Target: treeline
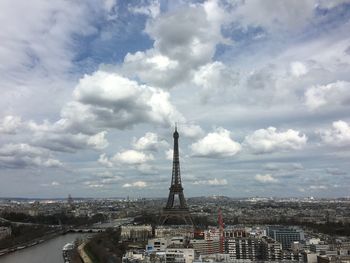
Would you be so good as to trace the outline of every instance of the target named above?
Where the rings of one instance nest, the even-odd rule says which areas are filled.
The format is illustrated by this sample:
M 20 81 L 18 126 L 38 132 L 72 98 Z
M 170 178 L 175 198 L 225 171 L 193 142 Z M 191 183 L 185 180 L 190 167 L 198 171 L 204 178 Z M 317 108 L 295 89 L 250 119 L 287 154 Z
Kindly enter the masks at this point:
M 86 244 L 84 249 L 94 263 L 102 263 L 106 262 L 115 263 L 122 263 L 122 257 L 126 250 L 126 243 L 119 243 L 120 239 L 120 229 L 114 230 L 109 228 L 106 232 L 96 235 Z
M 135 217 L 134 219 L 134 223 L 137 224 L 147 224 L 155 226 L 159 224 L 160 214 L 144 213 L 143 214 Z M 209 226 L 210 225 L 214 225 L 216 224 L 212 222 L 205 216 L 193 216 L 192 218 L 196 226 L 200 227 L 201 228 L 205 228 Z M 166 222 L 168 223 L 166 224 L 173 225 L 180 225 L 185 224 L 183 220 L 179 218 L 172 218 Z
M 36 226 L 20 225 L 18 226 L 11 226 L 12 232 L 11 236 L 5 238 L 1 240 L 0 241 L 0 249 L 3 249 L 22 244 L 28 242 L 32 241 L 46 235 L 49 232 L 53 230 L 48 226 Z
M 23 213 L 3 212 L 0 216 L 10 221 L 16 222 L 31 223 L 37 224 L 58 225 L 72 225 L 74 226 L 87 225 L 103 221 L 105 220 L 105 216 L 102 214 L 97 214 L 91 217 L 83 216 L 76 217 L 62 213 L 57 214 L 53 215 L 44 215 L 32 216 Z

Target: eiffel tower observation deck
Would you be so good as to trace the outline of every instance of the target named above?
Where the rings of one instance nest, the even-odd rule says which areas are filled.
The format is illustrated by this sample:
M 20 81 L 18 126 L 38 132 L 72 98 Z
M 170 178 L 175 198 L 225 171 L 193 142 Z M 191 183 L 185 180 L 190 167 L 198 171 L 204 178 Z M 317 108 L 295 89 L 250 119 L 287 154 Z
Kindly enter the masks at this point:
M 173 135 L 174 140 L 173 159 L 173 163 L 171 184 L 169 190 L 169 194 L 166 206 L 163 209 L 162 214 L 160 218 L 160 224 L 162 225 L 168 223 L 172 221 L 177 221 L 182 220 L 185 224 L 194 225 L 190 212 L 187 206 L 183 191 L 181 179 L 180 169 L 179 152 L 179 134 L 175 126 L 175 131 Z

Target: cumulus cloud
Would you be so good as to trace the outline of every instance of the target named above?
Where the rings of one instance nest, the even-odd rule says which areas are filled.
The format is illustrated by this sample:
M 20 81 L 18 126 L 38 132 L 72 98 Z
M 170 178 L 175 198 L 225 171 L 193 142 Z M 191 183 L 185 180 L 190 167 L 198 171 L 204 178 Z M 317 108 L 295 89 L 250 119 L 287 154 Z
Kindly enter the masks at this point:
M 290 68 L 292 75 L 296 77 L 300 77 L 306 74 L 307 74 L 308 70 L 305 64 L 299 61 L 295 61 L 290 64 Z
M 315 110 L 322 107 L 329 106 L 333 107 L 339 105 L 350 105 L 350 82 L 342 81 L 336 81 L 338 82 L 331 83 L 327 85 L 321 85 L 313 86 L 307 89 L 304 95 L 305 97 L 305 105 L 311 110 Z
M 213 132 L 208 134 L 203 138 L 190 146 L 194 156 L 203 157 L 219 158 L 230 157 L 236 155 L 241 149 L 241 145 L 233 140 L 231 138 L 231 132 L 223 128 L 218 128 Z
M 252 152 L 257 154 L 266 153 L 270 153 L 278 151 L 282 151 L 297 150 L 302 148 L 306 144 L 307 138 L 305 134 L 300 134 L 300 132 L 295 130 L 290 129 L 284 132 L 278 132 L 275 127 L 270 127 L 266 129 L 261 129 L 254 131 L 251 135 L 247 135 L 244 140 L 243 144 L 249 148 Z
M 100 155 L 98 161 L 98 163 L 107 167 L 113 167 L 113 162 L 109 160 L 108 156 L 104 153 Z
M 35 145 L 52 150 L 52 151 L 67 152 L 73 153 L 79 150 L 87 149 L 92 148 L 90 149 L 100 150 L 106 148 L 109 144 L 105 136 L 108 132 L 104 131 L 91 135 L 92 136 L 81 133 L 71 133 L 67 127 L 64 127 L 64 124 L 61 125 L 57 123 L 51 124 L 47 122 L 43 124 L 36 124 L 32 121 L 29 125 L 29 130 L 33 132 L 32 139 L 32 143 Z
M 275 183 L 279 181 L 270 174 L 258 174 L 255 176 L 255 180 L 256 180 L 262 183 Z
M 0 122 L 0 135 L 1 133 L 6 134 L 14 134 L 18 131 L 17 130 L 21 125 L 21 118 L 17 116 L 9 115 L 7 116 L 5 116 Z
M 90 146 L 91 146 L 96 149 L 103 149 L 107 147 L 109 143 L 105 137 L 107 133 L 106 131 L 103 131 L 101 132 L 89 137 L 87 140 L 87 144 Z
M 231 90 L 238 84 L 238 73 L 232 69 L 221 62 L 215 61 L 216 62 L 209 63 L 201 67 L 194 73 L 193 80 L 194 83 L 202 89 L 200 93 L 202 97 L 202 102 L 206 102 L 213 101 L 216 96 L 224 95 L 226 91 Z
M 258 0 L 252 0 L 250 1 L 241 1 L 233 13 L 234 19 L 244 27 L 254 26 L 255 27 L 261 27 L 270 32 L 282 30 L 286 30 L 293 31 L 305 27 L 310 21 L 314 14 L 314 10 L 316 1 L 287 1 L 277 2 L 273 0 L 269 0 L 262 2 Z M 298 19 L 296 19 L 296 14 L 298 14 Z
M 142 152 L 134 150 L 125 150 L 127 151 L 120 152 L 115 155 L 112 157 L 112 161 L 123 164 L 129 164 L 134 165 L 139 164 L 143 164 L 149 161 L 154 159 L 154 158 L 152 154 L 148 154 L 148 155 Z
M 169 93 L 162 90 L 145 85 L 140 85 L 135 81 L 123 77 L 116 73 L 97 71 L 90 75 L 85 75 L 80 81 L 74 91 L 74 96 L 77 101 L 74 106 L 66 110 L 67 118 L 72 118 L 83 126 L 86 121 L 90 121 L 90 125 L 94 125 L 98 127 L 108 127 L 122 129 L 129 128 L 136 124 L 143 123 L 152 123 L 164 126 L 169 126 L 177 120 L 183 120 L 182 116 L 171 103 Z M 76 120 L 78 115 L 81 120 Z
M 135 181 L 137 182 L 127 183 L 122 186 L 124 188 L 143 188 L 147 187 L 147 183 L 143 181 Z
M 193 182 L 193 184 L 198 184 L 214 186 L 221 186 L 229 184 L 227 183 L 229 182 L 225 179 L 212 178 L 214 179 L 204 180 L 198 180 Z
M 63 165 L 59 160 L 55 159 L 51 156 L 50 152 L 42 148 L 32 146 L 28 144 L 21 143 L 19 144 L 9 144 L 3 145 L 0 149 L 0 167 L 9 168 L 14 168 L 37 167 L 60 167 Z
M 0 107 L 2 111 L 9 107 L 13 108 L 22 115 L 35 115 L 39 112 L 44 112 L 48 114 L 55 114 L 67 97 L 70 91 L 72 76 L 77 74 L 77 54 L 82 49 L 80 39 L 88 36 L 95 35 L 99 30 L 96 26 L 96 18 L 105 20 L 110 13 L 104 7 L 103 0 L 91 1 L 58 2 L 52 3 L 35 0 L 28 2 L 15 3 L 10 0 L 5 0 L 0 3 L 1 16 L 0 23 L 7 26 L 1 29 L 1 40 L 0 61 L 5 61 L 0 66 L 0 75 L 2 86 L 2 92 L 0 100 Z
M 143 150 L 150 151 L 156 151 L 161 147 L 168 146 L 168 144 L 165 140 L 161 140 L 156 133 L 148 132 L 144 135 L 144 136 L 138 139 L 134 138 L 133 141 L 133 146 L 136 150 L 145 151 Z
M 341 147 L 350 145 L 350 127 L 348 123 L 344 121 L 340 120 L 339 121 L 333 122 L 332 127 L 331 129 L 325 130 L 320 131 L 320 135 L 323 142 L 330 145 L 335 146 Z
M 192 4 L 179 7 L 180 10 L 162 15 L 148 21 L 145 31 L 154 41 L 154 47 L 146 51 L 139 51 L 133 54 L 127 54 L 124 60 L 123 69 L 131 76 L 135 76 L 139 78 L 143 81 L 159 87 L 170 88 L 189 78 L 195 69 L 211 61 L 214 56 L 217 43 L 227 42 L 221 34 L 221 27 L 224 23 L 227 15 L 221 7 L 214 1 Z
M 146 154 L 140 151 L 132 150 L 124 150 L 126 151 L 119 152 L 110 158 L 105 154 L 101 154 L 99 157 L 98 162 L 103 165 L 108 167 L 112 167 L 116 165 L 124 165 L 122 164 L 140 167 L 141 166 L 146 164 L 150 161 L 155 159 L 154 158 L 152 154 Z
M 181 132 L 181 136 L 182 135 L 189 138 L 196 138 L 200 137 L 205 133 L 199 125 L 191 124 L 187 123 L 187 124 L 182 125 L 181 130 L 178 132 Z

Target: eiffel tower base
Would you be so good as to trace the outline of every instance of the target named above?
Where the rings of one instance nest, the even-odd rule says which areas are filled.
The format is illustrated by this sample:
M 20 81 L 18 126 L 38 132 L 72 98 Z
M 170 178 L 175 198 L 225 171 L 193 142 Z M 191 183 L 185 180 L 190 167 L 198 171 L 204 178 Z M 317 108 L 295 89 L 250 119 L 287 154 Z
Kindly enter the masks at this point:
M 181 221 L 185 223 L 187 225 L 193 225 L 194 227 L 194 223 L 191 215 L 188 209 L 178 209 L 174 208 L 168 209 L 164 208 L 166 209 L 163 209 L 160 219 L 160 225 L 164 225 L 165 224 L 169 221 L 172 220 Z

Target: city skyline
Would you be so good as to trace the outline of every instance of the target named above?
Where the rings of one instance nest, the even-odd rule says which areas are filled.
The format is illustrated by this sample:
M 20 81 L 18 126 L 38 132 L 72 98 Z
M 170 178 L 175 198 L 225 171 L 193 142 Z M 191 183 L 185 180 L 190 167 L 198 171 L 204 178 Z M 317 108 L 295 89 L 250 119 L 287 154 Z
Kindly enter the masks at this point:
M 38 0 L 29 2 L 4 0 L 0 4 L 1 31 L 0 36 L 0 75 L 2 95 L 0 99 L 0 197 L 66 197 L 69 193 L 74 197 L 167 197 L 171 178 L 172 152 L 172 135 L 175 123 L 178 123 L 182 183 L 186 197 L 213 195 L 235 197 L 273 196 L 278 197 L 349 197 L 350 117 L 350 1 L 344 0 L 272 1 L 232 1 L 228 0 L 184 1 L 141 0 L 133 2 L 109 0 L 69 1 L 49 2 Z

